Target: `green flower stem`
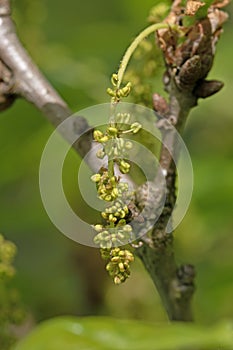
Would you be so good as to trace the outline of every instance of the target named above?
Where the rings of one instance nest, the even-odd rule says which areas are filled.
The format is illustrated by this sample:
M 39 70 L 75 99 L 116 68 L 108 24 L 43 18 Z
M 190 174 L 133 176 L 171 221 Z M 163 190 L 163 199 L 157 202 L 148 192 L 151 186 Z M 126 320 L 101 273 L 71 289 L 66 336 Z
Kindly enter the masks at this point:
M 110 160 L 108 160 L 108 172 L 109 178 L 113 177 L 115 175 L 114 172 L 114 160 L 112 159 Z
M 121 89 L 120 88 L 124 75 L 126 69 L 131 57 L 138 46 L 142 40 L 146 38 L 149 35 L 156 31 L 156 30 L 163 29 L 171 28 L 173 30 L 178 30 L 178 26 L 176 25 L 170 25 L 166 23 L 160 22 L 162 23 L 157 23 L 152 25 L 148 27 L 139 34 L 128 48 L 125 53 L 121 62 L 119 70 L 117 74 L 118 75 L 117 88 L 117 89 Z

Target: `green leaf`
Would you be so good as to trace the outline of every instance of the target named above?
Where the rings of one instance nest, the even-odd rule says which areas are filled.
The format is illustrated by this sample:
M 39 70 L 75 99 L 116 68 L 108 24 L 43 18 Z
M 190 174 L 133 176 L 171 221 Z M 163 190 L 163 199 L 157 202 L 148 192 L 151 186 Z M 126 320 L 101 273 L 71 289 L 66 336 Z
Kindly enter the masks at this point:
M 29 335 L 15 346 L 13 350 L 101 350 L 178 350 L 215 350 L 220 349 L 225 350 L 229 350 L 233 349 L 233 322 L 224 322 L 215 326 L 207 327 L 184 323 L 160 324 L 147 323 L 136 321 L 122 320 L 104 317 L 89 317 L 81 319 L 73 317 L 60 317 L 45 322 L 40 325 Z

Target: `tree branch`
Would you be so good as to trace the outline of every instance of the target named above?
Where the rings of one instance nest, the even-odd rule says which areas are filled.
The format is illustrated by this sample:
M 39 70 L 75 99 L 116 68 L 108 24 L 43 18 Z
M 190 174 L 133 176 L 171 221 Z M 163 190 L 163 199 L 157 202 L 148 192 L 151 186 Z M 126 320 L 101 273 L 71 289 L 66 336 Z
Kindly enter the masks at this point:
M 172 157 L 166 146 L 168 143 L 173 151 L 173 156 L 176 151 L 177 133 L 172 132 L 169 127 L 168 120 L 172 121 L 175 125 L 179 124 L 182 128 L 190 110 L 196 103 L 196 98 L 190 94 L 185 100 L 184 97 L 173 84 L 173 88 L 170 93 L 170 105 L 167 110 L 166 117 L 160 120 L 158 124 L 163 136 L 162 147 L 160 157 L 160 165 L 166 177 L 166 198 L 163 210 L 153 229 L 151 236 L 152 241 L 150 245 L 145 244 L 137 250 L 137 253 L 151 277 L 159 293 L 170 320 L 192 321 L 191 301 L 194 290 L 194 278 L 195 274 L 194 269 L 191 265 L 187 265 L 180 267 L 177 266 L 175 258 L 173 240 L 173 234 L 166 232 L 168 222 L 172 215 L 176 200 L 176 167 Z
M 55 127 L 64 121 L 68 117 L 73 114 L 65 102 L 42 74 L 32 60 L 22 45 L 17 36 L 15 26 L 11 18 L 10 0 L 0 0 L 0 58 L 2 66 L 0 79 L 2 83 L 0 86 L 0 95 L 2 99 L 1 109 L 8 108 L 16 97 L 22 97 L 36 106 L 47 118 Z M 62 131 L 64 138 L 69 139 L 70 130 L 76 133 L 77 137 L 81 134 L 87 131 L 84 137 L 78 142 L 73 145 L 79 154 L 83 157 L 92 147 L 91 129 L 84 118 L 80 117 L 73 120 L 74 125 L 69 125 L 69 131 L 65 130 Z M 93 168 L 94 164 L 90 159 L 89 166 Z
M 168 121 L 176 127 L 177 131 L 182 132 L 190 110 L 196 105 L 199 97 L 205 98 L 219 91 L 223 86 L 222 82 L 204 80 L 212 66 L 217 41 L 221 32 L 221 26 L 227 18 L 226 14 L 218 9 L 219 4 L 216 3 L 208 9 L 208 15 L 195 23 L 186 34 L 185 41 L 180 45 L 173 31 L 165 30 L 158 31 L 158 40 L 163 51 L 167 69 L 164 79 L 164 86 L 169 95 L 169 104 L 158 94 L 154 94 L 154 108 L 160 118 L 158 125 L 161 131 L 163 138 L 160 160 L 160 165 L 166 177 L 166 201 L 162 212 L 152 231 L 150 244 L 144 242 L 143 246 L 138 248 L 136 252 L 140 258 L 151 277 L 159 293 L 170 320 L 189 321 L 193 319 L 191 308 L 192 297 L 195 289 L 194 284 L 195 271 L 193 266 L 189 265 L 177 266 L 175 258 L 172 233 L 167 233 L 166 228 L 176 202 L 176 166 L 166 145 L 172 146 L 173 153 L 177 159 L 179 151 L 176 146 L 176 133 L 170 132 Z M 171 11 L 166 20 L 170 24 L 178 24 L 182 19 L 182 14 L 185 10 L 181 5 L 181 0 L 176 0 L 173 4 Z M 192 5 L 190 0 L 188 6 Z

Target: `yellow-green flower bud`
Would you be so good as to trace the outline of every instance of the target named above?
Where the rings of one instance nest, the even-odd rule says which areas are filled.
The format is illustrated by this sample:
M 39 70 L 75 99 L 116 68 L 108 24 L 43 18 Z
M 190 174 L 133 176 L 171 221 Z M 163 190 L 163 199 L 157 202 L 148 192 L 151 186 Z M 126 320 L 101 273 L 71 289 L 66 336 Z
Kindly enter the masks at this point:
M 112 201 L 112 196 L 110 195 L 106 195 L 104 198 L 105 201 L 110 202 Z
M 131 85 L 128 85 L 124 87 L 120 90 L 119 91 L 119 92 L 122 97 L 126 97 L 130 94 L 131 90 Z
M 126 250 L 120 250 L 118 254 L 120 257 L 124 257 L 126 254 Z
M 107 92 L 111 97 L 115 97 L 116 96 L 116 92 L 110 88 L 109 89 L 108 87 Z
M 134 257 L 132 253 L 127 250 L 125 251 L 125 255 L 126 259 L 130 262 L 133 262 L 134 261 Z
M 99 130 L 95 130 L 93 133 L 93 136 L 94 140 L 99 141 L 100 139 L 101 138 L 105 135 Z
M 118 74 L 114 73 L 113 75 L 112 73 L 111 82 L 113 86 L 117 86 L 118 80 Z
M 117 128 L 113 127 L 109 127 L 107 130 L 107 133 L 108 131 L 109 135 L 114 136 L 116 136 L 118 132 Z
M 120 253 L 120 248 L 114 248 L 111 252 L 112 256 L 114 256 L 118 255 L 119 251 Z
M 132 227 L 129 225 L 125 225 L 123 228 L 124 231 L 128 233 L 132 232 Z
M 115 176 L 112 176 L 110 179 L 110 183 L 113 185 L 115 185 L 117 181 Z
M 123 138 L 118 138 L 118 148 L 120 149 L 124 148 L 125 144 L 125 142 Z
M 95 175 L 91 176 L 91 180 L 96 183 L 100 181 L 101 179 L 101 175 L 99 174 L 93 174 Z
M 120 214 L 120 218 L 122 219 L 125 218 L 126 214 L 125 211 L 121 210 L 119 214 Z
M 128 173 L 130 169 L 130 164 L 123 160 L 120 162 L 120 168 L 119 166 L 120 171 L 124 174 Z
M 123 226 L 126 225 L 126 220 L 122 219 L 120 219 L 118 223 L 119 226 Z
M 139 131 L 142 127 L 142 125 L 140 123 L 136 122 L 132 124 L 131 127 L 133 133 L 136 134 L 138 131 L 139 133 Z
M 111 209 L 111 210 L 112 213 L 116 212 L 117 209 L 116 206 L 112 206 Z
M 98 224 L 94 226 L 95 231 L 97 232 L 101 232 L 103 230 L 103 226 L 99 224 Z
M 129 113 L 118 113 L 116 116 L 116 122 L 119 124 L 128 124 L 131 116 L 130 115 Z
M 102 150 L 98 150 L 96 154 L 96 155 L 99 159 L 103 159 L 105 156 L 106 155 L 104 151 Z
M 128 82 L 125 87 L 124 87 L 117 92 L 117 93 L 119 96 L 120 97 L 126 97 L 130 94 L 132 85 L 130 82 Z
M 99 143 L 105 143 L 109 141 L 109 137 L 106 135 L 105 135 L 97 141 L 101 142 Z
M 113 222 L 113 223 L 117 221 L 117 218 L 112 215 L 114 214 L 110 214 L 108 218 L 109 222 Z
M 120 230 L 118 233 L 118 238 L 119 240 L 123 240 L 125 238 L 124 234 L 120 233 L 122 232 Z
M 106 190 L 106 186 L 103 184 L 102 183 L 99 187 L 98 192 L 101 196 L 102 195 L 104 194 L 105 196 Z
M 117 198 L 119 193 L 117 188 L 115 188 L 113 189 L 111 194 L 114 199 Z
M 132 142 L 128 141 L 126 142 L 125 143 L 125 148 L 128 150 L 132 149 L 133 145 Z
M 111 262 L 116 263 L 120 262 L 120 257 L 119 256 L 115 256 L 111 258 Z
M 124 265 L 121 261 L 118 265 L 120 272 L 124 272 L 125 270 L 125 269 Z
M 119 276 L 115 276 L 114 279 L 114 283 L 117 285 L 121 284 L 122 281 L 121 280 Z
M 101 216 L 106 220 L 108 217 L 108 216 L 105 212 L 101 212 Z
M 112 266 L 113 267 L 111 262 L 107 264 L 106 267 L 107 272 L 108 271 L 112 270 Z

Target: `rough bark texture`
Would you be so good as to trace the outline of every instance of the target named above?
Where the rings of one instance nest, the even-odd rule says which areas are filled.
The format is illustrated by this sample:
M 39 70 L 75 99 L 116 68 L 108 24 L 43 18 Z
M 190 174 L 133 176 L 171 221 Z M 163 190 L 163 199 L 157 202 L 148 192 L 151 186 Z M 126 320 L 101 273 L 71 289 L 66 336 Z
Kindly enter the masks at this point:
M 191 11 L 191 16 L 195 16 L 198 9 L 195 5 L 195 1 L 189 0 L 185 9 L 179 0 L 175 0 L 169 14 L 165 20 L 171 24 L 179 24 L 184 33 L 184 42 L 179 43 L 177 33 L 167 30 L 158 30 L 157 39 L 164 54 L 164 58 L 167 69 L 164 78 L 164 86 L 169 96 L 168 102 L 156 93 L 153 98 L 155 110 L 160 119 L 158 125 L 162 133 L 164 143 L 161 150 L 160 159 L 160 164 L 166 176 L 167 195 L 163 211 L 153 229 L 150 243 L 146 242 L 136 251 L 142 261 L 156 286 L 167 312 L 170 320 L 187 321 L 192 321 L 191 301 L 195 288 L 194 284 L 195 272 L 193 265 L 177 266 L 174 255 L 173 234 L 166 232 L 167 223 L 171 216 L 176 202 L 176 190 L 175 186 L 176 176 L 176 170 L 175 165 L 165 145 L 167 142 L 174 147 L 176 153 L 176 135 L 168 131 L 168 120 L 181 134 L 190 110 L 196 105 L 199 97 L 205 98 L 217 92 L 222 88 L 223 84 L 217 81 L 207 81 L 206 78 L 213 64 L 216 43 L 222 31 L 221 27 L 228 15 L 219 9 L 228 2 L 215 2 L 208 10 L 205 17 L 198 19 L 187 29 L 181 26 L 185 15 Z

